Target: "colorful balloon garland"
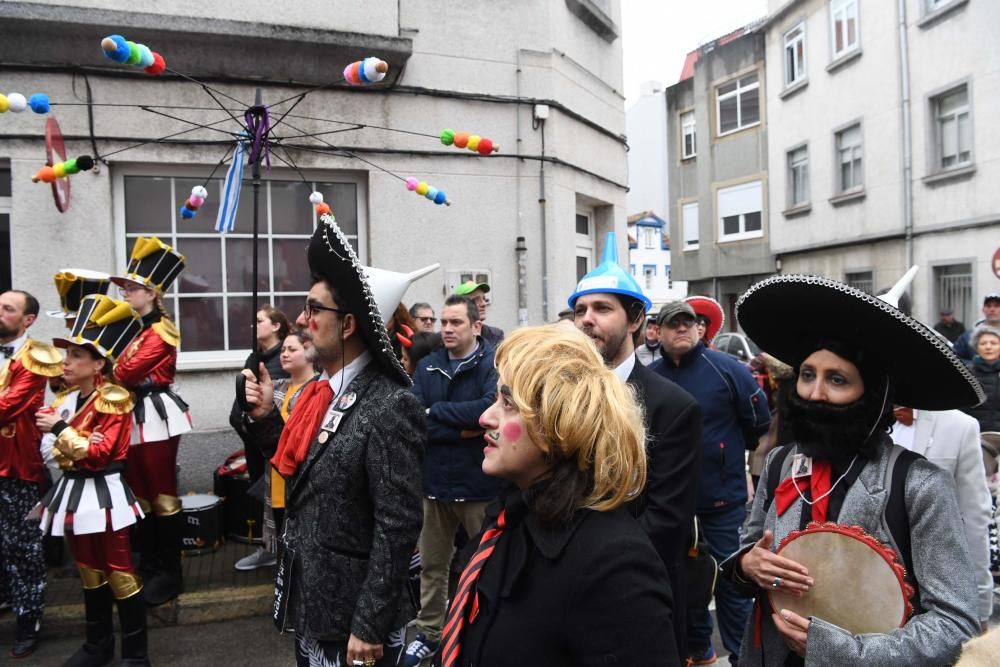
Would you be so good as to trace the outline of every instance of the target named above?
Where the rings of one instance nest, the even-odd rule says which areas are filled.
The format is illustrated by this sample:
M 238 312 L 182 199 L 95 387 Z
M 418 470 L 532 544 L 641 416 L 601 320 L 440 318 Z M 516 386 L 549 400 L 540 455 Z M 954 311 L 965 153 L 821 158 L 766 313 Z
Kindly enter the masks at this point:
M 179 211 L 182 219 L 191 219 L 195 217 L 198 209 L 202 206 L 208 197 L 208 193 L 206 188 L 199 185 L 192 188 L 190 195 Z
M 449 201 L 445 192 L 413 177 L 408 177 L 405 181 L 407 189 L 432 201 L 438 205 L 444 204 L 450 206 L 451 202 Z
M 440 139 L 441 143 L 447 146 L 455 145 L 458 148 L 468 148 L 470 151 L 477 152 L 484 157 L 500 150 L 500 146 L 488 138 L 464 132 L 456 132 L 450 129 L 443 129 L 440 135 Z
M 324 198 L 321 192 L 315 191 L 310 194 L 309 199 L 310 202 L 315 205 L 315 211 L 318 216 L 326 215 L 328 214 L 332 216 L 332 210 L 330 206 L 324 202 Z
M 14 92 L 6 95 L 0 94 L 0 114 L 9 111 L 16 113 L 21 113 L 27 108 L 38 114 L 47 114 L 51 109 L 50 101 L 48 95 L 41 93 L 32 94 L 27 100 L 24 95 Z
M 51 183 L 57 178 L 63 178 L 81 171 L 87 171 L 93 169 L 95 164 L 93 158 L 88 155 L 83 155 L 74 159 L 70 159 L 53 165 L 41 167 L 32 178 L 33 182 L 42 182 Z
M 166 68 L 165 60 L 160 54 L 152 51 L 145 45 L 126 40 L 123 36 L 115 34 L 102 39 L 101 47 L 105 56 L 117 62 L 142 67 L 146 73 L 153 75 L 160 75 Z
M 388 70 L 388 64 L 384 61 L 375 57 L 369 57 L 360 61 L 356 61 L 350 64 L 344 69 L 343 74 L 344 80 L 351 85 L 364 85 L 378 82 L 383 80 Z

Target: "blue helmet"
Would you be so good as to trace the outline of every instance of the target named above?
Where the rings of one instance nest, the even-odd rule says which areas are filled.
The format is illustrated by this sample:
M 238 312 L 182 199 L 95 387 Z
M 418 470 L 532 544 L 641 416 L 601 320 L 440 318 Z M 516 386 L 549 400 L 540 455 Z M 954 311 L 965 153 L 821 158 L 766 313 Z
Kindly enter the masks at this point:
M 568 299 L 568 303 L 571 308 L 575 307 L 575 302 L 579 297 L 587 294 L 606 293 L 618 294 L 635 299 L 643 303 L 647 313 L 651 308 L 653 303 L 645 296 L 635 279 L 618 265 L 617 248 L 614 232 L 609 232 L 606 237 L 604 249 L 599 265 L 583 277 L 578 283 L 575 290 Z

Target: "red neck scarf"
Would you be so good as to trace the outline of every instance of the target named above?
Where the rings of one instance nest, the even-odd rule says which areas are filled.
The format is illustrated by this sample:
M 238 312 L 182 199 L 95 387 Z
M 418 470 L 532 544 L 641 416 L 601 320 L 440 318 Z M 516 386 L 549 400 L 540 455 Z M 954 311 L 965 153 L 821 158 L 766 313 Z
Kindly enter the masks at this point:
M 284 426 L 275 455 L 271 458 L 271 463 L 283 477 L 288 478 L 294 474 L 307 457 L 310 445 L 325 416 L 334 395 L 330 383 L 323 378 L 309 383 L 302 391 L 288 421 Z
M 775 493 L 775 501 L 778 516 L 782 516 L 793 503 L 800 493 L 809 488 L 812 501 L 812 521 L 825 522 L 829 505 L 829 493 L 831 486 L 831 467 L 829 462 L 824 460 L 812 460 L 812 473 L 809 477 L 786 478 L 777 487 Z

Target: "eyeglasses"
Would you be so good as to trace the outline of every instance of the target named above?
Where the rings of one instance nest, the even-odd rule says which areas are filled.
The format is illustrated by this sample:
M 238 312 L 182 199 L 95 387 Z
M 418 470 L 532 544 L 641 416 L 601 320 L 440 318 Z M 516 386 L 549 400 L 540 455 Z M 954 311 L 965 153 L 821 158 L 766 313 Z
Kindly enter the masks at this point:
M 131 284 L 124 287 L 119 288 L 118 292 L 120 296 L 126 296 L 130 294 L 145 290 L 146 288 L 140 285 Z
M 341 314 L 345 314 L 348 312 L 341 309 L 330 307 L 328 307 L 313 303 L 309 301 L 306 301 L 303 307 L 303 311 L 305 315 L 306 319 L 310 319 L 319 311 L 335 312 Z
M 681 327 L 690 328 L 696 325 L 696 320 L 692 318 L 677 317 L 664 323 L 665 326 L 670 329 L 676 329 Z
M 437 318 L 435 317 L 424 316 L 415 318 L 426 324 L 434 324 L 437 320 Z

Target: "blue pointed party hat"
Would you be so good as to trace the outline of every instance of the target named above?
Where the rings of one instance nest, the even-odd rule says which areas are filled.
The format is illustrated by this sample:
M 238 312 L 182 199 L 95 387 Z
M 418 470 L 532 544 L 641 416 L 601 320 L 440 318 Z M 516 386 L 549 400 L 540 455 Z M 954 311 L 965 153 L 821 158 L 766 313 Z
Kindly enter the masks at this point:
M 606 237 L 605 245 L 599 265 L 581 279 L 578 283 L 575 290 L 568 299 L 569 306 L 573 308 L 577 299 L 582 295 L 597 293 L 613 293 L 633 298 L 643 303 L 647 312 L 651 309 L 652 305 L 651 301 L 642 291 L 635 279 L 618 265 L 617 248 L 614 232 L 609 232 Z

